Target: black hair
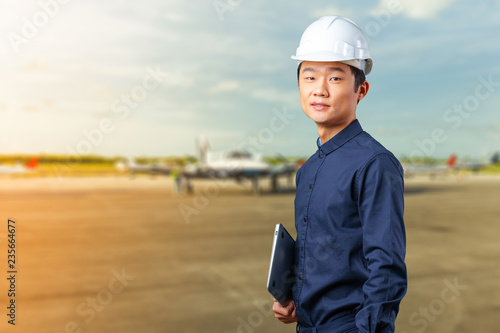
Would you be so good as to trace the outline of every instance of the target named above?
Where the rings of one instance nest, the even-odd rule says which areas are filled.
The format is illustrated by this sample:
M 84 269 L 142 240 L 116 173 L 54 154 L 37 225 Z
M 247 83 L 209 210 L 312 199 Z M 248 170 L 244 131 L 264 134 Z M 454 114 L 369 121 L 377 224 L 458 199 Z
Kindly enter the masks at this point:
M 357 68 L 350 65 L 349 66 L 355 78 L 355 80 L 354 91 L 357 92 L 360 86 L 366 79 L 366 77 L 363 70 Z M 300 71 L 301 67 L 303 62 L 301 62 L 298 67 L 297 70 L 297 79 L 299 79 Z

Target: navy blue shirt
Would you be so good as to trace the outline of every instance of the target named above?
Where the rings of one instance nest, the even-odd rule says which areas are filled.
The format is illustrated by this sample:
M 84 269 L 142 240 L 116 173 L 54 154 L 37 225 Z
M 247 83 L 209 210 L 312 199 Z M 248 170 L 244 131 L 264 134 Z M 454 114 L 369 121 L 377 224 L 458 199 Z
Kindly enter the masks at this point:
M 296 178 L 297 190 L 295 201 L 295 222 L 297 233 L 295 253 L 295 280 L 293 290 L 293 297 L 300 326 L 304 328 L 314 328 L 329 327 L 328 332 L 338 332 L 330 326 L 334 322 L 350 321 L 360 332 L 394 332 L 394 323 L 399 308 L 399 304 L 406 292 L 407 278 L 405 262 L 405 231 L 403 217 L 404 204 L 403 193 L 403 170 L 398 160 L 386 149 L 361 128 L 360 123 L 356 120 L 321 146 L 318 141 L 318 149 L 298 171 Z

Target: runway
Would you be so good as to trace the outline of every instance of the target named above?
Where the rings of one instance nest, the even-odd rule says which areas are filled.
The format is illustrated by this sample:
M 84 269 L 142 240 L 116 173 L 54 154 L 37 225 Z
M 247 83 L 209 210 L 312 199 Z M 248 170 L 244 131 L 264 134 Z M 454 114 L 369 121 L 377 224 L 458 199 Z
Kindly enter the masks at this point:
M 168 177 L 147 178 L 109 177 L 105 178 L 82 178 L 0 179 L 1 218 L 0 235 L 0 331 L 29 333 L 92 332 L 184 332 L 257 332 L 261 333 L 294 332 L 295 327 L 277 322 L 271 311 L 271 299 L 265 288 L 274 224 L 281 222 L 293 233 L 293 191 L 272 194 L 265 191 L 259 196 L 253 195 L 249 187 L 214 181 L 195 182 L 195 195 L 173 195 L 172 182 Z M 406 183 L 405 218 L 407 233 L 407 261 L 409 276 L 409 291 L 402 304 L 397 322 L 397 332 L 455 332 L 498 332 L 496 316 L 500 307 L 500 234 L 499 177 L 471 177 L 458 179 L 450 177 L 431 182 L 427 180 L 410 180 Z M 7 228 L 8 218 L 16 222 L 16 267 L 15 326 L 8 324 L 9 288 L 7 260 Z

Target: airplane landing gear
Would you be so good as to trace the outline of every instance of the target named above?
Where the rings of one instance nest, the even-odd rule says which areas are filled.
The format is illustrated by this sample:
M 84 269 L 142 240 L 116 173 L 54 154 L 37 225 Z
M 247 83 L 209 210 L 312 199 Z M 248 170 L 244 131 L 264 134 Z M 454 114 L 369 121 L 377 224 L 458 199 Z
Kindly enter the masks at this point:
M 252 177 L 252 187 L 254 195 L 259 195 L 260 193 L 259 185 L 258 181 L 258 177 L 254 177 L 253 179 Z

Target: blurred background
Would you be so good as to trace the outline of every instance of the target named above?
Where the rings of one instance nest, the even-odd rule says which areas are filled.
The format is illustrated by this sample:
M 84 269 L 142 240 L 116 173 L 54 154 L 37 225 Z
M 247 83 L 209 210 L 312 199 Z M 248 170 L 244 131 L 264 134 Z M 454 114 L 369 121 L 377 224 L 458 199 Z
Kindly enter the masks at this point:
M 397 321 L 397 332 L 496 332 L 495 314 L 500 306 L 498 226 L 500 182 L 500 119 L 497 112 L 500 101 L 500 66 L 497 61 L 500 1 L 441 0 L 315 1 L 304 3 L 235 0 L 134 2 L 130 1 L 0 0 L 0 213 L 0 295 L 1 331 L 31 332 L 292 332 L 294 327 L 281 324 L 271 314 L 272 299 L 265 289 L 274 224 L 282 223 L 293 233 L 294 173 L 316 149 L 317 128 L 301 111 L 298 97 L 295 61 L 291 60 L 305 27 L 321 16 L 340 15 L 351 18 L 365 31 L 374 63 L 368 96 L 359 104 L 357 114 L 363 128 L 397 156 L 405 168 L 409 287 Z M 9 296 L 8 248 L 8 218 L 16 222 L 16 296 Z M 16 305 L 14 326 L 7 307 L 14 298 Z

